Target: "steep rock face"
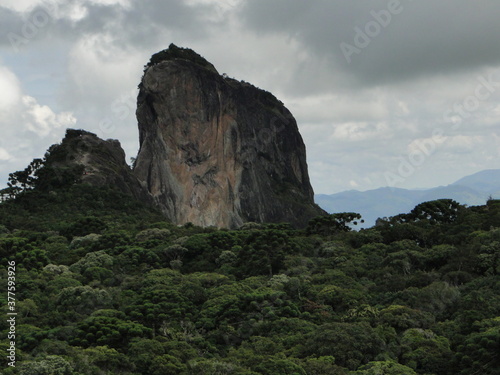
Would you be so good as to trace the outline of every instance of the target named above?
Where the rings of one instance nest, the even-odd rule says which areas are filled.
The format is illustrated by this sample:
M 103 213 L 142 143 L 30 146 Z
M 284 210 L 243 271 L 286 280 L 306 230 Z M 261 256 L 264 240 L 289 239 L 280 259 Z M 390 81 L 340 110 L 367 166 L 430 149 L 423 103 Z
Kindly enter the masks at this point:
M 314 202 L 306 164 L 305 147 L 293 116 L 273 95 L 249 84 L 219 75 L 214 66 L 192 51 L 171 45 L 169 49 L 154 55 L 146 68 L 140 87 L 137 112 L 140 137 L 140 149 L 133 172 L 146 187 L 167 217 L 175 223 L 182 224 L 189 222 L 201 226 L 236 227 L 246 222 L 289 222 L 296 226 L 304 226 L 310 218 L 324 213 Z

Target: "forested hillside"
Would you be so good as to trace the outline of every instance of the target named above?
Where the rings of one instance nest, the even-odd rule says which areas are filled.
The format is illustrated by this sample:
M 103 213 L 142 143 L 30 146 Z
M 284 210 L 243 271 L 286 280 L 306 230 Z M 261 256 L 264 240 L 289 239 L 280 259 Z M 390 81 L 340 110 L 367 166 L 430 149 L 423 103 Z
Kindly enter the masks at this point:
M 305 230 L 293 230 L 286 224 L 247 224 L 233 231 L 196 227 L 192 225 L 173 226 L 157 212 L 110 188 L 98 188 L 78 183 L 78 171 L 66 171 L 74 173 L 57 186 L 45 183 L 58 173 L 35 173 L 30 185 L 18 189 L 16 198 L 0 204 L 0 249 L 2 285 L 1 306 L 7 307 L 7 262 L 16 261 L 16 368 L 9 367 L 5 353 L 9 347 L 7 314 L 0 320 L 2 361 L 2 374 L 86 374 L 163 375 L 167 374 L 364 375 L 500 375 L 500 201 L 490 200 L 486 206 L 466 208 L 449 199 L 423 203 L 407 214 L 378 221 L 377 227 L 353 232 L 348 224 L 360 219 L 355 213 L 337 214 L 313 219 Z

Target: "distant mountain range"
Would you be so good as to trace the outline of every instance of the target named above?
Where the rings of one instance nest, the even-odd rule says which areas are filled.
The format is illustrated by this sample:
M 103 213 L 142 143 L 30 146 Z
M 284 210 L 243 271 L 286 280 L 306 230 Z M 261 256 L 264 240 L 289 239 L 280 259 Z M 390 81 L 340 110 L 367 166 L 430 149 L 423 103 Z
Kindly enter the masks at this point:
M 316 203 L 329 213 L 344 212 L 356 212 L 361 214 L 366 222 L 360 228 L 372 227 L 378 217 L 388 217 L 411 211 L 417 204 L 427 201 L 445 198 L 453 199 L 462 204 L 470 206 L 484 204 L 489 197 L 500 198 L 500 168 L 482 171 L 463 178 L 450 185 L 428 189 L 414 190 L 386 187 L 362 192 L 354 190 L 347 191 L 329 195 L 319 194 L 315 196 Z

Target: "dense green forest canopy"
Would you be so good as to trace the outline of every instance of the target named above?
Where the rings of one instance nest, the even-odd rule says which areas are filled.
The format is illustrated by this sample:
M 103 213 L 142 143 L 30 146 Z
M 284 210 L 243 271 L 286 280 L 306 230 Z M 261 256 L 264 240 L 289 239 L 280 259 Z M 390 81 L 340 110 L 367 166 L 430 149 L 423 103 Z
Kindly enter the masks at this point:
M 0 205 L 0 252 L 2 281 L 6 286 L 8 261 L 16 261 L 17 368 L 7 367 L 8 325 L 5 318 L 0 321 L 3 374 L 44 375 L 100 374 L 155 375 L 173 374 L 358 375 L 500 375 L 500 202 L 492 200 L 480 207 L 465 207 L 446 199 L 423 203 L 407 214 L 379 219 L 375 227 L 358 231 L 351 230 L 353 223 L 361 219 L 356 213 L 342 213 L 312 220 L 305 230 L 293 230 L 289 225 L 248 223 L 238 230 L 176 226 L 164 221 L 160 213 L 111 188 L 98 188 L 78 183 L 79 169 L 59 170 L 46 160 L 60 158 L 55 148 L 42 160 L 37 160 L 25 171 L 13 173 L 7 193 L 13 197 Z M 6 293 L 0 294 L 1 306 L 7 306 Z

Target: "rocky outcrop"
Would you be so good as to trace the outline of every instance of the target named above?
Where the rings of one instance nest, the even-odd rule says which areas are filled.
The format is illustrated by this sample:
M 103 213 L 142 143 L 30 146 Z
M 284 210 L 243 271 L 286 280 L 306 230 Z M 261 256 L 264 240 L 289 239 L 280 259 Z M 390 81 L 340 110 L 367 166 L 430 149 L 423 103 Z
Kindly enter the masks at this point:
M 151 196 L 139 181 L 125 161 L 125 153 L 121 146 L 119 141 L 111 139 L 103 140 L 98 137 L 94 134 L 83 130 L 67 129 L 65 137 L 60 144 L 52 146 L 49 150 L 49 154 L 48 163 L 53 170 L 58 171 L 63 171 L 74 166 L 80 166 L 79 173 L 79 181 L 85 183 L 95 186 L 107 186 L 115 188 L 126 194 L 131 196 L 147 204 L 153 205 L 154 201 Z
M 246 222 L 289 222 L 298 227 L 305 226 L 309 219 L 325 213 L 314 202 L 307 168 L 305 147 L 294 118 L 285 106 L 271 94 L 244 82 L 240 82 L 219 74 L 214 66 L 193 51 L 172 46 L 153 56 L 146 67 L 139 89 L 137 115 L 140 139 L 140 150 L 135 163 L 134 173 L 167 217 L 173 222 L 179 224 L 190 222 L 199 226 L 237 227 Z

